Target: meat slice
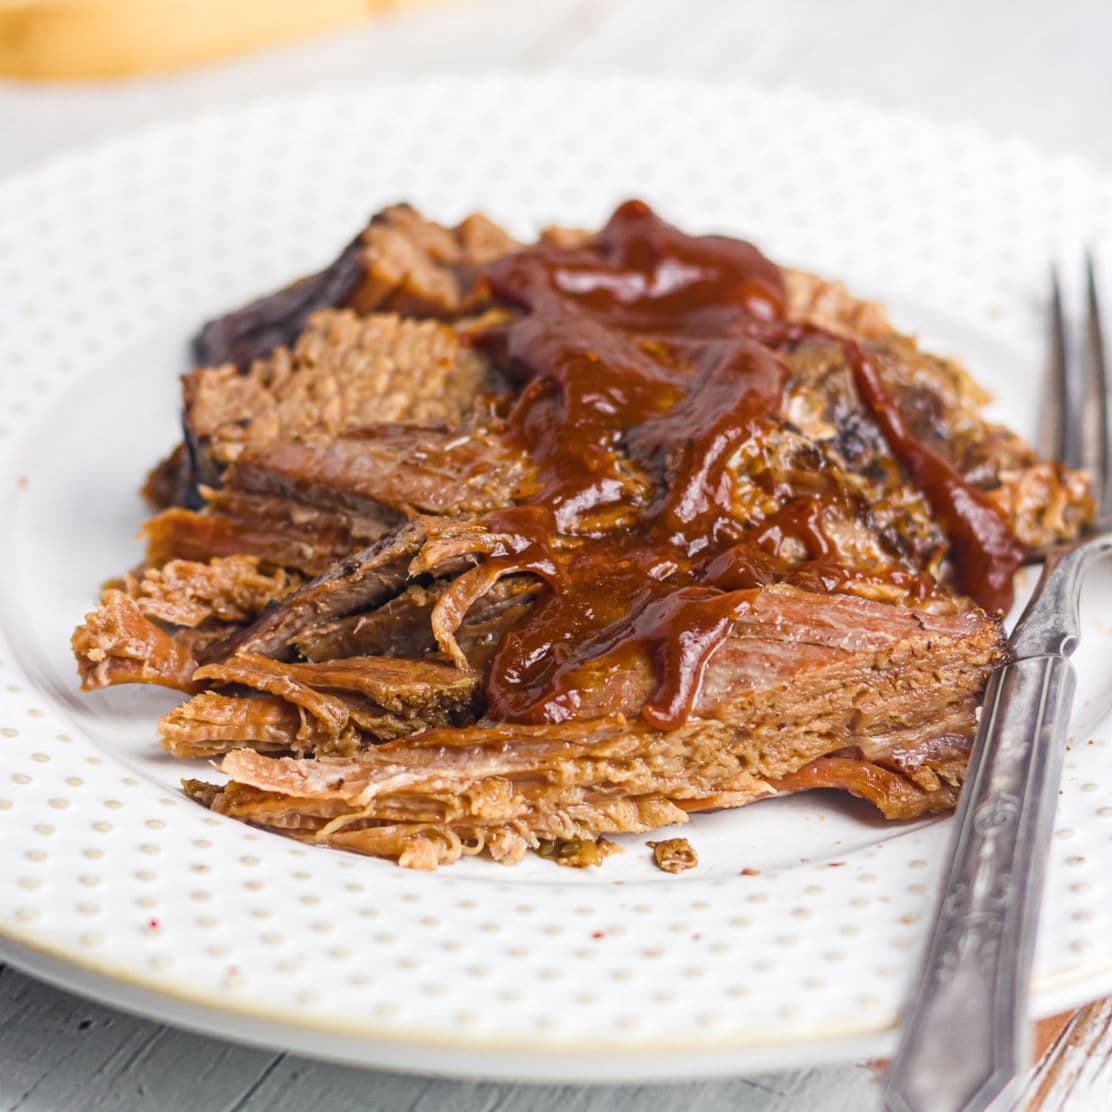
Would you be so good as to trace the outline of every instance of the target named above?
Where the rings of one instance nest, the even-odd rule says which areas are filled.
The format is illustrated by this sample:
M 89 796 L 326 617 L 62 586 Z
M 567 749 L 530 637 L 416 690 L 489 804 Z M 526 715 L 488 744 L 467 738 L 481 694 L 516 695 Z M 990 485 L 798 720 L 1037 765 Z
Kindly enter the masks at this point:
M 638 832 L 685 819 L 689 813 L 739 805 L 806 784 L 789 779 L 814 762 L 857 744 L 883 754 L 902 749 L 929 752 L 933 739 L 971 730 L 980 687 L 1005 650 L 998 625 L 975 610 L 935 616 L 849 597 L 821 596 L 777 585 L 753 593 L 752 605 L 708 667 L 694 716 L 675 731 L 656 731 L 632 718 L 648 684 L 628 681 L 637 667 L 609 676 L 580 720 L 556 725 L 492 724 L 413 735 L 360 753 L 348 761 L 270 759 L 244 749 L 227 755 L 223 767 L 234 784 L 211 798 L 213 807 L 277 829 L 294 828 L 314 840 L 393 858 L 426 868 L 483 849 L 499 860 L 514 860 L 546 839 L 590 838 L 602 833 Z M 931 791 L 891 767 L 871 798 L 894 815 L 918 814 L 952 802 L 953 782 Z
M 264 495 L 248 494 L 225 487 L 217 491 L 205 490 L 205 510 L 198 511 L 172 506 L 144 524 L 141 535 L 146 539 L 146 566 L 158 567 L 174 559 L 202 561 L 239 555 L 251 556 L 268 565 L 316 577 L 345 556 L 382 537 L 396 525 L 399 515 L 383 508 L 376 514 L 357 514 L 322 510 L 283 498 Z
M 534 485 L 533 468 L 524 452 L 510 446 L 504 438 L 480 430 L 457 432 L 418 429 L 400 425 L 377 425 L 331 439 L 280 440 L 245 448 L 226 475 L 226 483 L 235 490 L 287 498 L 319 508 L 368 514 L 382 514 L 384 508 L 409 513 L 475 515 L 512 504 Z
M 452 317 L 481 308 L 486 297 L 476 281 L 476 268 L 520 246 L 504 231 L 481 214 L 471 215 L 452 229 L 427 220 L 408 204 L 397 204 L 379 212 L 328 268 L 205 325 L 193 342 L 197 365 L 212 366 L 229 363 L 243 370 L 278 347 L 294 342 L 312 312 L 324 308 L 351 306 L 363 313 L 385 310 L 419 316 Z
M 481 214 L 473 214 L 452 229 L 428 220 L 407 204 L 391 205 L 373 218 L 360 237 L 363 267 L 362 279 L 345 303 L 363 313 L 386 310 L 421 317 L 451 318 L 480 310 L 489 302 L 486 288 L 476 280 L 480 267 L 522 246 L 497 225 Z
M 245 447 L 224 473 L 220 489 L 203 488 L 204 506 L 198 511 L 173 506 L 143 526 L 148 542 L 147 563 L 155 567 L 175 558 L 202 560 L 241 554 L 278 566 L 313 575 L 418 513 L 470 516 L 511 505 L 535 486 L 534 471 L 525 453 L 500 435 L 477 429 L 453 432 L 392 424 L 366 427 L 334 438 L 274 441 Z
M 359 657 L 340 660 L 304 663 L 281 663 L 253 654 L 241 653 L 225 661 L 204 666 L 195 678 L 221 684 L 235 684 L 285 696 L 285 684 L 291 683 L 290 692 L 303 690 L 352 692 L 366 697 L 385 710 L 399 715 L 422 711 L 446 721 L 469 714 L 477 686 L 477 674 L 425 660 L 394 657 Z M 308 709 L 309 703 L 298 703 Z
M 431 621 L 434 607 L 449 585 L 448 580 L 438 580 L 427 586 L 413 582 L 400 594 L 376 609 L 340 618 L 332 622 L 312 626 L 292 640 L 298 651 L 309 660 L 323 660 L 359 655 L 390 655 L 411 656 L 436 652 L 438 647 Z M 543 584 L 533 577 L 522 575 L 503 578 L 468 610 L 453 635 L 471 669 L 483 671 L 502 638 L 527 612 L 543 589 Z
M 296 752 L 339 755 L 350 754 L 362 745 L 472 720 L 479 683 L 478 675 L 426 660 L 391 657 L 362 657 L 318 663 L 282 664 L 251 654 L 239 654 L 219 664 L 203 666 L 195 675 L 196 681 L 236 690 L 246 687 L 262 695 L 246 696 L 206 691 L 167 714 L 160 723 L 161 743 L 176 755 L 214 755 L 245 744 L 268 750 L 280 748 Z
M 406 584 L 412 563 L 429 541 L 446 539 L 474 528 L 467 523 L 435 518 L 417 518 L 371 546 L 346 557 L 323 574 L 298 590 L 215 652 L 212 659 L 223 659 L 237 652 L 250 652 L 282 659 L 291 657 L 293 639 L 313 625 L 330 622 L 343 616 L 378 606 L 400 592 Z
M 330 660 L 363 655 L 377 656 L 386 655 L 417 657 L 438 650 L 430 622 L 432 610 L 448 584 L 448 580 L 439 580 L 426 585 L 419 582 L 409 583 L 400 593 L 374 609 L 343 616 L 330 621 L 310 625 L 291 640 L 300 656 L 312 661 Z
M 853 756 L 834 755 L 820 758 L 777 780 L 774 785 L 779 793 L 786 794 L 815 789 L 833 789 L 846 791 L 873 804 L 890 820 L 913 819 L 927 813 L 937 813 L 951 810 L 956 806 L 962 780 L 940 781 L 935 789 L 925 789 L 908 777 L 888 767 Z
M 782 736 L 779 744 L 825 731 L 837 743 L 827 751 L 857 744 L 871 758 L 882 757 L 914 735 L 918 744 L 934 735 L 972 734 L 976 701 L 989 669 L 1004 660 L 1005 642 L 1000 626 L 981 611 L 954 607 L 948 612 L 931 613 L 847 595 L 814 593 L 781 583 L 743 593 L 748 601 L 736 610 L 729 636 L 709 659 L 692 708 L 697 716 L 738 727 L 742 722 L 755 739 Z M 639 715 L 654 687 L 654 669 L 648 652 L 623 654 L 620 669 L 607 659 L 589 665 L 575 680 L 582 692 L 577 713 L 593 720 L 616 714 L 632 719 Z M 919 686 L 944 687 L 919 700 Z
M 451 327 L 437 322 L 412 320 L 385 313 L 359 319 L 352 311 L 325 310 L 312 316 L 292 347 L 279 347 L 244 372 L 229 364 L 197 369 L 184 378 L 184 429 L 198 480 L 218 486 L 223 468 L 238 457 L 246 446 L 307 437 L 333 437 L 350 430 L 390 421 L 432 425 L 457 424 L 471 411 L 479 394 L 497 387 L 486 359 L 464 343 Z
M 176 757 L 195 758 L 217 755 L 246 744 L 261 752 L 298 750 L 311 751 L 328 739 L 328 730 L 317 728 L 317 720 L 311 716 L 302 714 L 298 705 L 276 696 L 236 696 L 210 691 L 202 691 L 163 716 L 158 727 L 161 745 Z
M 206 561 L 172 560 L 161 566 L 148 568 L 139 576 L 129 574 L 124 577 L 123 588 L 145 617 L 173 625 L 193 628 L 210 622 L 239 623 L 253 619 L 269 604 L 284 597 L 300 584 L 300 578 L 280 569 L 269 572 L 261 568 L 257 557 L 240 554 Z

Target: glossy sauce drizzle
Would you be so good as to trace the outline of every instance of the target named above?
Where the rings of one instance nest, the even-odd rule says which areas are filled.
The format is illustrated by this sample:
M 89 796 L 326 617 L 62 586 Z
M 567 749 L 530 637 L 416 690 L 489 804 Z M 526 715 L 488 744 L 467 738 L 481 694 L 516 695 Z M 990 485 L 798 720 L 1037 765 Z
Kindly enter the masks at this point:
M 782 273 L 750 244 L 720 236 L 689 237 L 659 219 L 641 202 L 627 202 L 600 233 L 575 248 L 538 245 L 496 261 L 484 273 L 495 296 L 523 314 L 485 337 L 524 385 L 507 420 L 509 433 L 530 453 L 539 470 L 540 488 L 528 503 L 488 515 L 485 522 L 500 539 L 491 559 L 504 570 L 531 570 L 551 585 L 498 648 L 488 683 L 488 714 L 495 720 L 557 722 L 577 717 L 584 702 L 636 658 L 651 662 L 654 687 L 641 712 L 645 722 L 663 729 L 680 725 L 692 710 L 707 662 L 759 587 L 785 579 L 832 591 L 854 579 L 822 525 L 822 508 L 843 495 L 819 470 L 796 489 L 775 492 L 781 508 L 755 527 L 737 519 L 730 466 L 742 446 L 774 431 L 789 373 L 779 353 L 817 330 L 786 323 Z M 959 586 L 986 607 L 1004 605 L 1019 551 L 999 513 L 944 461 L 911 438 L 866 356 L 850 342 L 845 345 L 860 393 L 908 474 L 923 491 L 951 540 Z M 911 594 L 923 587 L 914 574 L 896 568 Z M 786 562 L 780 554 L 786 543 L 806 559 Z

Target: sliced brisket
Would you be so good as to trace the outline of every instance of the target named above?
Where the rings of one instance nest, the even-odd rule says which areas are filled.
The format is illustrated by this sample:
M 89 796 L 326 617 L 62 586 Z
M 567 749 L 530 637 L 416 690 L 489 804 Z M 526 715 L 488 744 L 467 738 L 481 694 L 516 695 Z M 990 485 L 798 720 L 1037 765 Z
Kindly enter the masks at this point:
M 298 651 L 308 660 L 324 660 L 360 655 L 391 655 L 410 656 L 438 651 L 432 624 L 432 611 L 451 581 L 442 579 L 425 586 L 416 581 L 380 607 L 309 627 L 292 640 Z M 535 577 L 520 575 L 502 579 L 469 609 L 454 632 L 454 637 L 471 668 L 482 671 L 503 637 L 524 615 L 545 587 Z
M 696 714 L 677 730 L 659 731 L 631 721 L 624 712 L 597 716 L 600 707 L 585 708 L 582 719 L 561 725 L 485 725 L 416 735 L 361 752 L 349 760 L 273 760 L 241 749 L 226 756 L 223 769 L 236 782 L 213 800 L 214 808 L 280 829 L 293 824 L 315 840 L 380 855 L 423 869 L 484 849 L 498 860 L 515 860 L 545 839 L 570 839 L 646 830 L 702 811 L 735 806 L 785 790 L 824 785 L 841 766 L 813 766 L 859 739 L 885 748 L 920 748 L 954 728 L 970 729 L 983 678 L 1004 653 L 998 625 L 976 611 L 925 620 L 910 610 L 858 600 L 811 596 L 777 587 L 757 593 L 750 617 L 714 658 Z M 946 781 L 931 791 L 893 768 L 878 768 L 863 793 L 893 818 L 951 805 L 956 784 Z M 630 711 L 640 696 L 627 685 L 615 710 Z
M 253 741 L 252 733 L 257 730 L 262 748 L 337 755 L 350 754 L 363 745 L 439 727 L 456 725 L 473 719 L 479 683 L 478 675 L 426 660 L 391 657 L 360 657 L 319 663 L 283 664 L 246 652 L 197 670 L 195 681 L 233 690 L 246 688 L 263 694 L 259 697 L 206 691 L 167 714 L 159 725 L 163 745 L 178 755 L 213 755 Z M 289 706 L 285 713 L 276 706 L 275 699 Z
M 326 311 L 314 315 L 291 347 L 280 347 L 242 373 L 231 365 L 200 368 L 184 378 L 184 426 L 197 477 L 208 485 L 218 485 L 224 468 L 248 446 L 266 444 L 277 440 L 335 436 L 367 426 L 389 422 L 437 425 L 456 425 L 470 414 L 480 394 L 497 388 L 487 360 L 463 343 L 452 328 L 439 322 L 410 320 L 386 313 L 360 318 L 350 311 Z
M 247 494 L 227 488 L 206 492 L 206 506 L 202 512 L 172 506 L 144 524 L 141 534 L 146 541 L 146 565 L 153 568 L 175 559 L 204 561 L 247 554 L 272 567 L 290 569 L 311 576 L 322 574 L 337 561 L 383 536 L 395 526 L 400 515 L 384 510 L 379 514 L 361 515 L 321 510 L 282 498 Z
M 224 659 L 234 653 L 250 652 L 286 660 L 293 655 L 293 640 L 307 629 L 359 611 L 370 610 L 401 592 L 407 583 L 411 563 L 429 542 L 449 538 L 455 533 L 469 531 L 469 524 L 446 519 L 416 518 L 371 546 L 346 557 L 320 576 L 296 591 L 213 653 L 212 659 Z M 445 560 L 445 570 L 458 570 L 458 563 L 454 568 Z
M 534 485 L 533 468 L 526 454 L 498 436 L 480 431 L 454 432 L 421 429 L 399 424 L 373 426 L 333 438 L 285 439 L 245 448 L 225 476 L 229 488 L 251 494 L 264 494 L 347 513 L 380 514 L 385 510 L 456 516 L 475 515 L 511 505 Z
M 453 317 L 481 308 L 486 297 L 476 281 L 476 268 L 520 246 L 507 233 L 485 217 L 474 214 L 452 229 L 425 219 L 409 205 L 398 204 L 381 211 L 328 268 L 205 325 L 194 340 L 194 357 L 199 366 L 235 365 L 242 370 L 280 346 L 293 343 L 311 314 L 318 309 L 351 306 L 360 312 L 389 311 L 415 316 Z
M 430 868 L 479 851 L 512 862 L 530 849 L 581 863 L 601 861 L 600 835 L 640 831 L 777 794 L 831 786 L 869 800 L 888 818 L 908 818 L 954 806 L 984 681 L 1007 652 L 999 619 L 976 607 L 1004 605 L 1012 568 L 1025 550 L 1076 535 L 1092 509 L 1084 476 L 1038 460 L 1019 438 L 983 419 L 986 397 L 958 364 L 928 355 L 893 329 L 878 306 L 851 298 L 840 285 L 774 266 L 750 245 L 718 236 L 688 237 L 631 202 L 597 235 L 557 228 L 527 249 L 480 216 L 447 229 L 400 205 L 380 213 L 330 268 L 206 327 L 196 341 L 201 367 L 184 378 L 186 445 L 151 473 L 146 493 L 166 510 L 146 525 L 147 566 L 107 592 L 72 640 L 85 688 L 148 681 L 193 694 L 159 723 L 161 743 L 178 757 L 224 755 L 225 787 L 187 782 L 188 792 L 211 808 L 293 836 Z M 998 569 L 991 583 L 968 573 L 973 553 Z

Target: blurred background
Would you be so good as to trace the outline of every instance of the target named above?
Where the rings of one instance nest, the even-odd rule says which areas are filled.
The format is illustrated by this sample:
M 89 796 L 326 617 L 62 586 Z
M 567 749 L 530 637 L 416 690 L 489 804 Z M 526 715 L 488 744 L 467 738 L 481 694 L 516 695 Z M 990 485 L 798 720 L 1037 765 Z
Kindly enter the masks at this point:
M 1112 161 L 1112 130 L 1104 122 L 1112 103 L 1112 68 L 1106 63 L 1112 35 L 1112 6 L 1105 0 L 940 0 L 928 4 L 892 0 L 472 0 L 0 0 L 0 173 L 76 143 L 84 143 L 154 119 L 329 82 L 510 69 L 538 72 L 560 67 L 794 84 L 832 95 L 916 108 L 947 119 L 968 118 L 995 132 L 1017 133 L 1055 150 L 1076 149 L 1106 164 Z

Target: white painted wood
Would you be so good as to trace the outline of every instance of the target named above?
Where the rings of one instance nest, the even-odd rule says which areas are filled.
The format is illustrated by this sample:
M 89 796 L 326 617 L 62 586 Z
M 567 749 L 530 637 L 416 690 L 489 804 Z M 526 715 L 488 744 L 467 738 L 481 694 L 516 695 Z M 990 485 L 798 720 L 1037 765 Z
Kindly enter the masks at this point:
M 1104 0 L 944 0 L 916 4 L 860 0 L 536 0 L 460 0 L 403 17 L 195 73 L 118 84 L 47 87 L 0 83 L 0 174 L 73 145 L 108 136 L 158 118 L 329 81 L 451 70 L 478 72 L 510 67 L 538 70 L 561 66 L 790 83 L 978 123 L 995 132 L 1014 133 L 1053 149 L 1073 149 L 1112 167 L 1112 68 L 1106 63 L 1112 36 L 1112 7 Z M 333 1066 L 182 1033 L 95 1005 L 0 967 L 0 1110 L 124 1112 L 166 1108 L 291 1112 L 302 1109 L 491 1112 L 709 1112 L 725 1108 L 741 1112 L 867 1112 L 878 1105 L 875 1073 L 863 1066 L 818 1069 L 738 1081 L 647 1087 L 592 1088 L 464 1084 Z M 1098 1112 L 1112 1107 L 1112 1004 L 1083 1012 L 1031 1080 L 1025 1098 L 1046 1112 Z
M 631 1112 L 705 1112 L 726 1108 L 740 1112 L 785 1112 L 800 1107 L 812 1112 L 865 1112 L 875 1105 L 876 1081 L 867 1067 L 837 1067 L 734 1081 L 637 1087 L 571 1087 L 464 1083 L 361 1070 L 247 1048 L 173 1030 L 108 1009 L 30 979 L 9 968 L 0 973 L 0 1108 L 8 1112 L 55 1112 L 77 1108 L 87 1112 L 117 1112 L 169 1108 L 247 1112 L 345 1112 L 370 1109 L 383 1112 L 598 1112 L 627 1108 Z
M 274 1056 L 266 1052 L 237 1047 L 177 1031 L 100 1006 L 35 982 L 10 968 L 0 967 L 0 1108 L 37 1110 L 150 1108 L 168 1106 L 175 1097 L 183 1108 L 221 1107 L 248 1090 Z
M 1071 1109 L 1105 1109 L 1112 1106 L 1112 999 L 1106 999 L 1079 1010 L 1056 1044 L 1033 1074 L 1018 1106 L 1028 1112 Z

